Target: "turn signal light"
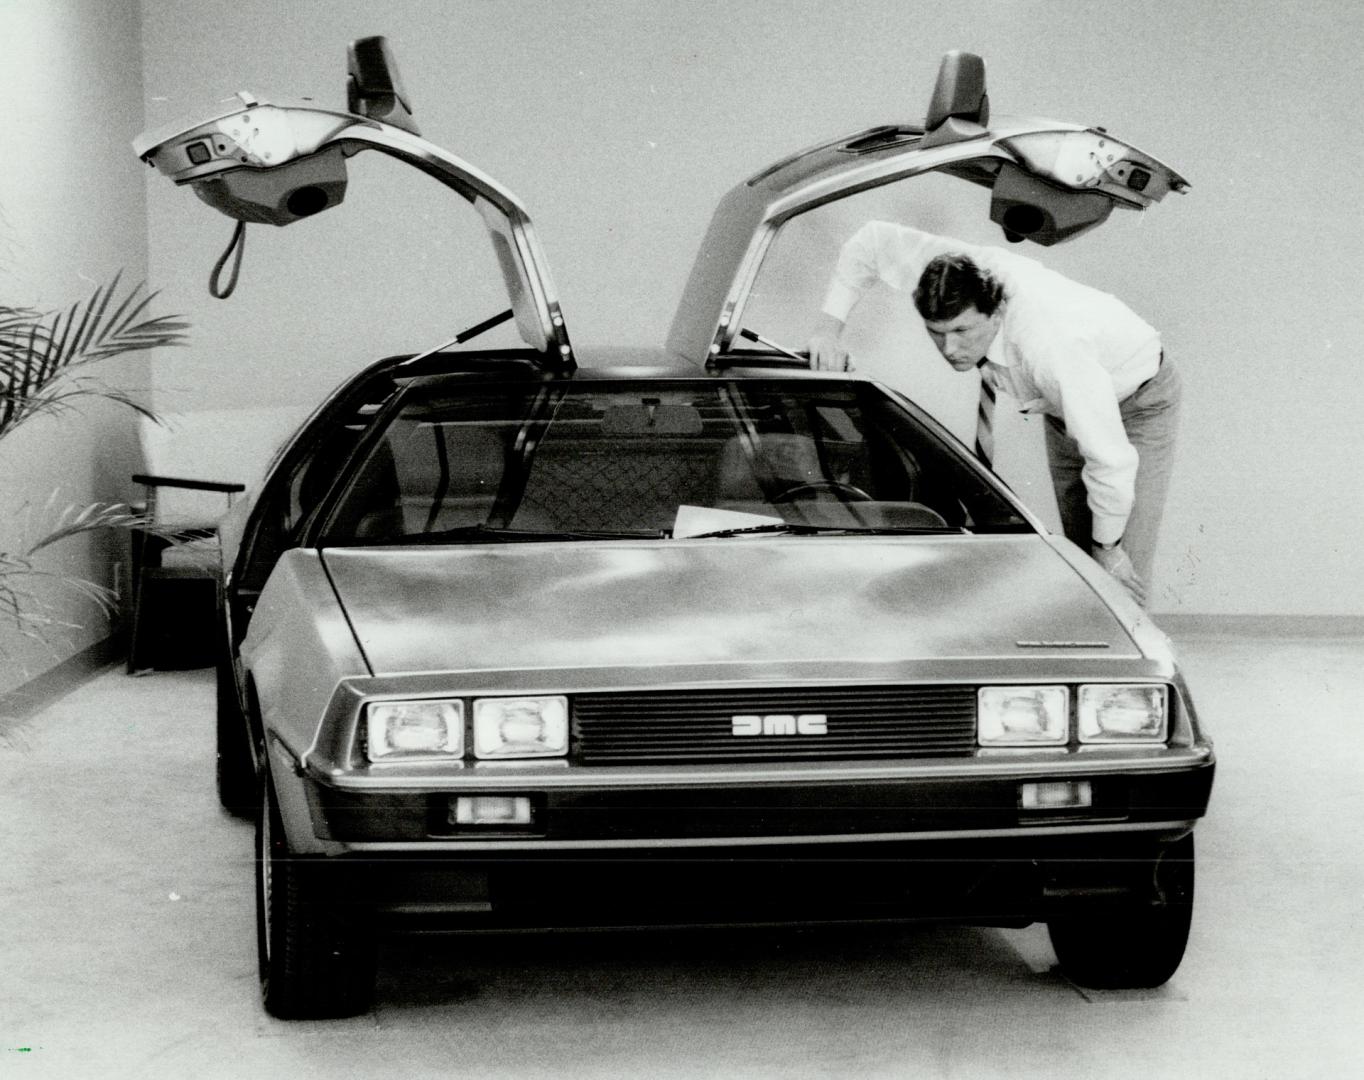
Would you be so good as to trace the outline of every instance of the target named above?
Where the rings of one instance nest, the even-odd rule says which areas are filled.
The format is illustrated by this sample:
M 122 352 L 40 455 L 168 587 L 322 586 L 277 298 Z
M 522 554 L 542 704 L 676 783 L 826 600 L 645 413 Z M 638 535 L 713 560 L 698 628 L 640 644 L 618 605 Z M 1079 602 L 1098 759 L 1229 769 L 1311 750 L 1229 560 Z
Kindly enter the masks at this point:
M 529 797 L 519 796 L 460 796 L 453 799 L 450 817 L 455 824 L 466 825 L 502 827 L 529 825 L 531 821 L 531 802 Z
M 1092 787 L 1090 781 L 1053 781 L 1021 784 L 1019 789 L 1020 805 L 1025 810 L 1045 810 L 1079 808 L 1089 807 L 1093 805 Z

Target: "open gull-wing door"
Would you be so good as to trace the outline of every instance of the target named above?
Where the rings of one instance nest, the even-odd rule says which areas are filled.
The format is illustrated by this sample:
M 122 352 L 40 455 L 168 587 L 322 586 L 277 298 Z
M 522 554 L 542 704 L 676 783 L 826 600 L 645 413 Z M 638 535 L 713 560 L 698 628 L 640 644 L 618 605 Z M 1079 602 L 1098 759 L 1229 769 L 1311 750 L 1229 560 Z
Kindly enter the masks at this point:
M 1048 120 L 1002 117 L 991 121 L 983 60 L 972 54 L 952 51 L 944 57 L 924 124 L 880 126 L 818 145 L 779 161 L 731 190 L 718 206 L 694 264 L 668 337 L 668 351 L 699 363 L 730 352 L 742 325 L 744 307 L 773 239 L 787 222 L 820 206 L 875 188 L 931 172 L 943 173 L 991 189 L 990 216 L 1010 241 L 1030 240 L 1046 247 L 1070 239 L 1104 222 L 1114 208 L 1141 210 L 1161 200 L 1169 191 L 1186 191 L 1189 183 L 1163 163 L 1100 129 Z
M 239 232 L 248 221 L 283 226 L 340 204 L 346 192 L 346 160 L 364 150 L 376 150 L 430 175 L 472 205 L 483 219 L 509 294 L 510 310 L 522 339 L 554 366 L 572 370 L 574 362 L 568 335 L 542 250 L 526 210 L 513 194 L 484 173 L 420 136 L 385 39 L 373 36 L 352 42 L 349 52 L 348 111 L 334 111 L 307 104 L 273 104 L 241 91 L 234 107 L 193 125 L 178 124 L 143 134 L 132 142 L 138 156 L 180 185 L 189 185 L 202 200 L 239 222 Z

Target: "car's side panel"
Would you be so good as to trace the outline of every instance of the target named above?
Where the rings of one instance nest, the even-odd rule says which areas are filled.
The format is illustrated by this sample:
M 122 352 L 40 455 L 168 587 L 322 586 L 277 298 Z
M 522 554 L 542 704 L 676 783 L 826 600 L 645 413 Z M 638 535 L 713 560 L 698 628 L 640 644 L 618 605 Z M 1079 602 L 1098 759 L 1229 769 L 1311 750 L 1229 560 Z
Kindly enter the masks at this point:
M 1126 588 L 1097 564 L 1087 553 L 1059 534 L 1048 534 L 1047 539 L 1052 545 L 1093 589 L 1111 610 L 1145 656 L 1167 658 L 1173 663 L 1173 646 L 1168 636 L 1152 620 L 1149 614 L 1134 601 Z
M 315 550 L 296 548 L 283 554 L 266 584 L 242 648 L 244 666 L 254 686 L 267 738 L 274 736 L 297 761 L 302 759 L 315 739 L 323 713 L 337 683 L 347 677 L 371 674 Z

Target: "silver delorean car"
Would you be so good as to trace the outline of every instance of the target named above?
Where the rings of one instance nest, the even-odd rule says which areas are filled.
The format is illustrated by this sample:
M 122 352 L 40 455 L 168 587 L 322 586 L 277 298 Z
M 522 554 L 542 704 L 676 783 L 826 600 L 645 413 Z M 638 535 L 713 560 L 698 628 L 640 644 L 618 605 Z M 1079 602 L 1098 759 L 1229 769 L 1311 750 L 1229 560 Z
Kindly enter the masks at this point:
M 287 225 L 342 199 L 349 156 L 375 150 L 428 175 L 481 215 L 507 286 L 508 308 L 435 350 L 383 359 L 348 380 L 299 428 L 225 526 L 217 719 L 218 787 L 225 808 L 256 819 L 260 981 L 266 1010 L 284 1018 L 354 1015 L 372 1004 L 378 935 L 386 931 L 927 919 L 1009 927 L 1045 921 L 1063 973 L 1084 986 L 1149 987 L 1169 979 L 1185 952 L 1193 899 L 1195 824 L 1208 805 L 1215 761 L 1167 639 L 1084 552 L 1046 529 L 993 472 L 916 402 L 864 375 L 821 373 L 744 321 L 753 285 L 778 233 L 807 212 L 855 193 L 932 174 L 984 191 L 990 220 L 1009 237 L 1049 246 L 1187 186 L 1171 169 L 1101 130 L 1051 121 L 990 119 L 980 58 L 948 53 L 924 124 L 876 127 L 799 152 L 740 184 L 720 204 L 663 349 L 575 350 L 526 210 L 493 179 L 420 137 L 382 37 L 351 45 L 348 110 L 267 103 L 246 95 L 222 116 L 136 141 L 142 158 L 238 221 Z M 469 342 L 497 323 L 514 323 L 521 345 L 491 350 Z

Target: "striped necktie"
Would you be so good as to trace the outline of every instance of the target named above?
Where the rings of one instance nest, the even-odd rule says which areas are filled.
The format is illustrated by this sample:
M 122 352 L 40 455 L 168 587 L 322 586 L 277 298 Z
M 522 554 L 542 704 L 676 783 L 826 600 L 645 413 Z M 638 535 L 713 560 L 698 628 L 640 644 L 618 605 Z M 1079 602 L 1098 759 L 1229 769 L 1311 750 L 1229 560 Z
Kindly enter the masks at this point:
M 974 449 L 976 455 L 980 461 L 988 467 L 993 468 L 994 447 L 994 417 L 997 395 L 982 368 L 981 374 L 980 393 L 977 414 L 977 426 Z

